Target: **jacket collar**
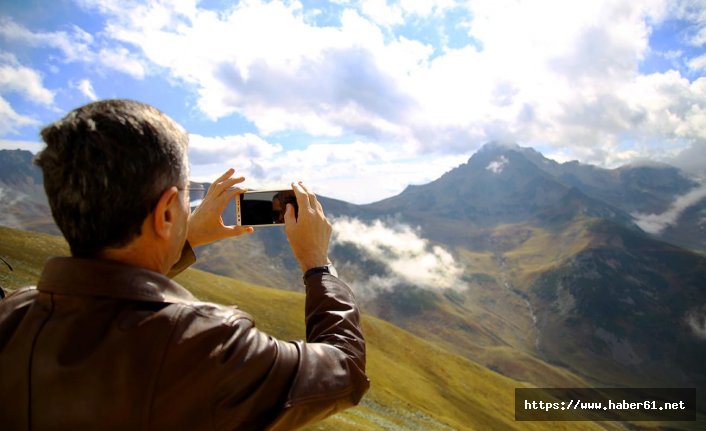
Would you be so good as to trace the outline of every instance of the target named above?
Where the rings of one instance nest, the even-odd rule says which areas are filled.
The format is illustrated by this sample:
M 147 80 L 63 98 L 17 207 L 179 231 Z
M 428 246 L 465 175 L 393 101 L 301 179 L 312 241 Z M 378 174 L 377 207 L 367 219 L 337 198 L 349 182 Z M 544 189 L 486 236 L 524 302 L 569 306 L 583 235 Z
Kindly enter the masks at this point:
M 70 295 L 78 295 L 104 297 L 141 301 L 174 303 L 196 301 L 195 297 L 183 287 L 161 274 L 150 270 L 125 264 L 120 262 L 108 260 L 67 257 L 55 257 L 49 259 L 45 265 L 36 289 L 42 292 Z

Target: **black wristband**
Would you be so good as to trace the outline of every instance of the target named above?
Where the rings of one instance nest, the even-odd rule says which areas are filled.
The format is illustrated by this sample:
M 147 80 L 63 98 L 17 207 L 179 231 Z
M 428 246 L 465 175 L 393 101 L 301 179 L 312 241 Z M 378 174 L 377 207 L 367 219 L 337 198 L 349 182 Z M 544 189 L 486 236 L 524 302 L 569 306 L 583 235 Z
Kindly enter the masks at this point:
M 308 270 L 304 273 L 303 278 L 305 280 L 309 278 L 310 276 L 322 273 L 328 274 L 332 274 L 328 266 L 322 266 L 320 267 L 315 267 Z

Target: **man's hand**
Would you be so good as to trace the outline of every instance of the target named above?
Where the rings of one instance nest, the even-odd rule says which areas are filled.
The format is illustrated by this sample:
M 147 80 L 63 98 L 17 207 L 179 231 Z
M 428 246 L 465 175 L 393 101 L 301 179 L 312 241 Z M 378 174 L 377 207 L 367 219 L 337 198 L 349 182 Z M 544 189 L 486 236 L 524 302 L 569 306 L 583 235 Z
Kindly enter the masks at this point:
M 303 272 L 309 269 L 329 264 L 328 253 L 328 248 L 332 230 L 331 226 L 326 218 L 321 205 L 314 194 L 308 191 L 301 182 L 297 184 L 292 184 L 297 200 L 299 216 L 295 217 L 293 205 L 287 204 L 285 215 L 285 231 L 294 254 Z
M 235 170 L 231 168 L 215 181 L 210 186 L 203 201 L 190 216 L 187 239 L 192 247 L 203 245 L 225 238 L 237 236 L 253 232 L 255 230 L 250 226 L 225 226 L 221 215 L 230 200 L 243 193 L 245 189 L 233 188 L 234 185 L 241 183 L 246 179 L 241 177 L 232 178 Z

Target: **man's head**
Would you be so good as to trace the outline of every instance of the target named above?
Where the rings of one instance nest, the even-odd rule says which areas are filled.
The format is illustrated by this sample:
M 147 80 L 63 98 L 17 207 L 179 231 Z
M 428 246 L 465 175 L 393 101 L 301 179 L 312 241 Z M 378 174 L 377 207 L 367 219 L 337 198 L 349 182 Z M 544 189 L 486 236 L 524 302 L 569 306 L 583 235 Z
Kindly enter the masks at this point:
M 142 234 L 143 225 L 148 215 L 152 213 L 164 197 L 165 191 L 186 188 L 188 183 L 187 134 L 178 124 L 157 109 L 145 104 L 128 100 L 105 100 L 83 106 L 69 113 L 62 119 L 44 128 L 40 133 L 47 147 L 37 155 L 35 162 L 43 171 L 45 188 L 55 221 L 69 244 L 73 255 L 79 257 L 91 257 L 99 255 L 105 250 L 123 247 Z

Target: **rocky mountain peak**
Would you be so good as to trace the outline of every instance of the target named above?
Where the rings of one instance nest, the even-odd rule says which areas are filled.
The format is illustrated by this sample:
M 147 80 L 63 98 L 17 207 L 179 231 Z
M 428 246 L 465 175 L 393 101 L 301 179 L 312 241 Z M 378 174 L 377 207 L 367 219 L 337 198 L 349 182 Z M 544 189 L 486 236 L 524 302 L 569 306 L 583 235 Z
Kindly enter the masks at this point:
M 40 169 L 32 164 L 33 156 L 31 152 L 24 150 L 17 149 L 15 150 L 0 150 L 0 182 L 13 186 L 38 184 L 42 185 L 42 175 Z

